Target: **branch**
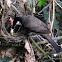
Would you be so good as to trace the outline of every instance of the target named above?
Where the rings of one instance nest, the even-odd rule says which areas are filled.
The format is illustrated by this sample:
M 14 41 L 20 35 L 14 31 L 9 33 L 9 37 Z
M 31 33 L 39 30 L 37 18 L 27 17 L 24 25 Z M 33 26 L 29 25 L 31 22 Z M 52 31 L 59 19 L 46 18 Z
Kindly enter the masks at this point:
M 49 23 L 51 23 L 51 20 L 50 22 L 51 18 L 50 20 L 51 14 L 51 5 L 50 3 L 49 10 Z
M 7 4 L 7 5 L 10 9 L 11 5 L 17 13 L 21 15 L 22 15 L 18 9 L 14 6 L 11 0 L 5 0 Z M 16 1 L 15 0 L 15 2 L 16 2 Z
M 1 3 L 1 5 L 4 10 L 3 0 L 0 1 Z
M 60 36 L 52 38 L 53 40 L 57 40 L 62 39 L 62 36 Z M 41 42 L 36 43 L 39 45 L 40 44 L 44 44 L 49 42 L 46 40 L 45 40 Z
M 48 4 L 48 5 L 39 12 L 37 13 L 39 14 L 44 10 L 49 7 L 51 3 Z
M 52 20 L 50 28 L 51 34 L 52 32 L 53 26 L 55 18 L 55 4 L 54 0 L 52 2 L 53 7 L 53 11 L 52 14 L 53 12 L 52 16 Z
M 50 53 L 46 52 L 48 53 L 44 52 L 45 51 L 41 49 L 43 48 L 40 48 L 36 42 L 30 37 L 29 38 L 34 44 L 44 55 L 45 56 L 47 56 L 53 53 L 48 52 Z
M 57 60 L 62 60 L 62 58 L 53 58 L 46 61 Z
M 17 13 L 18 11 L 18 14 L 22 15 L 21 14 L 20 12 L 12 3 L 11 5 L 14 9 Z
M 62 36 L 60 36 L 52 38 L 53 40 L 57 40 L 62 39 Z
M 30 37 L 30 39 L 39 50 L 45 55 L 46 53 L 42 50 L 43 49 L 39 47 L 34 40 Z
M 55 1 L 55 2 L 62 10 L 62 7 L 59 3 Z

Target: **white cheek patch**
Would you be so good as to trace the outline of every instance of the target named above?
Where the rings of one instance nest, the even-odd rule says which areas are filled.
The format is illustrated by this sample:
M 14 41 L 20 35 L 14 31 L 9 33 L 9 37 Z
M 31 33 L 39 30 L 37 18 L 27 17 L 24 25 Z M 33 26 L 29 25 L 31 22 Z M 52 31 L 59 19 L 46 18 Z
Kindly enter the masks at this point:
M 18 20 L 16 24 L 20 24 L 20 22 Z
M 19 22 L 21 21 L 17 21 L 16 25 L 23 25 Z

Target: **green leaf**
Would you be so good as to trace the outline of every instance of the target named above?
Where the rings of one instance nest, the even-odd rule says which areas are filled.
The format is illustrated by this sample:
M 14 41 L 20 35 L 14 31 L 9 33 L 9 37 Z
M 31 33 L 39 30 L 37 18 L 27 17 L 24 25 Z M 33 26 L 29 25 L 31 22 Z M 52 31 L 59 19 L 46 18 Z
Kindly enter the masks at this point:
M 11 7 L 12 12 L 13 11 L 13 7 Z
M 57 29 L 58 27 L 57 21 L 55 19 L 53 29 Z
M 40 0 L 39 0 L 37 1 L 42 1 Z
M 57 17 L 61 16 L 57 13 L 55 13 L 55 19 L 53 29 L 57 29 L 58 28 L 58 24 L 56 18 Z
M 41 6 L 43 5 L 42 2 L 40 2 L 36 5 Z
M 47 2 L 47 0 L 37 0 L 40 2 L 36 5 L 40 6 L 45 5 Z
M 43 9 L 44 19 L 47 20 L 48 20 L 48 16 L 47 12 L 48 14 L 47 9 L 45 9 L 44 11 Z
M 57 13 L 55 13 L 55 17 L 59 17 L 60 15 Z
M 46 0 L 37 0 L 40 1 L 48 1 Z

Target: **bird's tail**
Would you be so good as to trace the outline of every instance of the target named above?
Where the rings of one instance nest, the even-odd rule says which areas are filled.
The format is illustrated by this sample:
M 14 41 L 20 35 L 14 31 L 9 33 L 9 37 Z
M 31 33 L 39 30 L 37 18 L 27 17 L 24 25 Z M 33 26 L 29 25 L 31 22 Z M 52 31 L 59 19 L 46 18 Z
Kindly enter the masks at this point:
M 57 53 L 61 52 L 60 51 L 60 48 L 50 36 L 46 34 L 41 35 L 44 36 L 54 48 Z

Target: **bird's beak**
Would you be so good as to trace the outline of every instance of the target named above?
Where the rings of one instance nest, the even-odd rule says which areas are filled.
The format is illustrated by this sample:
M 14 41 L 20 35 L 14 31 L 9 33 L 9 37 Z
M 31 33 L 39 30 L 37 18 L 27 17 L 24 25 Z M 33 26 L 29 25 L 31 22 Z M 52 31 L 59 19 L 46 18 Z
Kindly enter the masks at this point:
M 13 20 L 14 19 L 10 18 L 10 25 L 13 25 Z

